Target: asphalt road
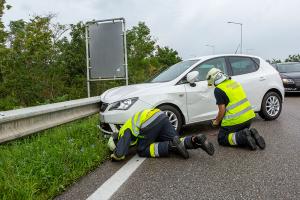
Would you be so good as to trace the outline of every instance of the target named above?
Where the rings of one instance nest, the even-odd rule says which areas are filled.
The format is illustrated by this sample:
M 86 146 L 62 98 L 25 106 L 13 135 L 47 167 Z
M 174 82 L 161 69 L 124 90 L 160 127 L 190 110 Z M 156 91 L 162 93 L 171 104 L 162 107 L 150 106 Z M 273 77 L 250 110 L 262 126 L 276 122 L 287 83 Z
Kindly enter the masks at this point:
M 252 126 L 257 128 L 266 141 L 266 150 L 251 151 L 246 149 L 219 146 L 217 143 L 217 130 L 210 127 L 204 123 L 195 125 L 185 128 L 185 132 L 193 134 L 199 133 L 203 133 L 207 134 L 209 139 L 214 143 L 216 150 L 214 157 L 209 156 L 203 151 L 199 149 L 190 151 L 190 157 L 187 161 L 176 155 L 167 158 L 151 159 L 147 159 L 118 190 L 111 198 L 113 199 L 229 199 L 300 199 L 300 95 L 297 94 L 286 97 L 281 115 L 277 120 L 271 121 L 265 121 L 258 117 L 254 121 Z M 113 163 L 108 161 L 72 186 L 63 194 L 55 199 L 85 199 L 90 195 L 121 167 L 126 162 L 118 163 Z

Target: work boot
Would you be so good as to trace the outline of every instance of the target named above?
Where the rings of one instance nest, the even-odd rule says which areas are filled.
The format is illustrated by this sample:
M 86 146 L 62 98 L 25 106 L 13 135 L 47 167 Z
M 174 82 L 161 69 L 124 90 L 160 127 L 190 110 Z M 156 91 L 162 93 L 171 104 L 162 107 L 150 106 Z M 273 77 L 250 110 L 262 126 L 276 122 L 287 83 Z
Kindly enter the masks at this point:
M 194 144 L 198 147 L 202 148 L 207 154 L 212 155 L 213 155 L 215 150 L 213 145 L 212 143 L 208 141 L 206 136 L 202 134 L 199 134 L 193 137 L 194 141 Z
M 169 142 L 169 148 L 172 152 L 173 151 L 177 152 L 186 159 L 189 158 L 189 154 L 187 150 L 184 145 L 184 142 L 180 140 L 178 136 L 175 136 L 172 141 Z
M 254 139 L 251 135 L 251 133 L 249 129 L 245 129 L 242 131 L 244 131 L 246 138 L 245 136 L 246 143 L 251 150 L 256 150 L 257 148 L 256 143 Z
M 260 135 L 259 135 L 258 131 L 254 128 L 252 128 L 250 129 L 251 135 L 254 139 L 257 145 L 257 147 L 258 145 L 260 149 L 265 149 L 265 145 L 266 146 L 264 138 Z
M 124 155 L 120 157 L 119 157 L 114 153 L 112 154 L 110 155 L 112 156 L 110 156 L 113 162 L 114 161 L 120 161 L 125 159 L 125 156 Z

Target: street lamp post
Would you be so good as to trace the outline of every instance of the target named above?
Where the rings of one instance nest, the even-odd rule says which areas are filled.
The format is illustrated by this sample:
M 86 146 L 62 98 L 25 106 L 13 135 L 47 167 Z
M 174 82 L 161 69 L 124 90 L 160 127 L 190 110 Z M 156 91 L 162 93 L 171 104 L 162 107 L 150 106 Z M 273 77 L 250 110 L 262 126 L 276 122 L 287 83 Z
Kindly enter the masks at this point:
M 226 23 L 236 24 L 241 26 L 241 39 L 240 43 L 241 43 L 240 53 L 242 54 L 242 26 L 243 24 L 242 23 L 234 22 L 231 21 Z
M 212 49 L 213 56 L 215 53 L 215 47 L 216 46 L 212 45 L 211 45 L 208 44 L 204 46 L 211 47 Z

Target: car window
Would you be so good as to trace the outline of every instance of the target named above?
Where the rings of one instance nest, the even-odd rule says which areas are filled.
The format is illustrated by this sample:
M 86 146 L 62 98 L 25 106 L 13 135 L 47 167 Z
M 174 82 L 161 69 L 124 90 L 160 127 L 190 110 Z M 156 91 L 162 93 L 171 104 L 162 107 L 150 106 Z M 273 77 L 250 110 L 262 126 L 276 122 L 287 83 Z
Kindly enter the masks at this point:
M 279 72 L 284 73 L 299 72 L 300 72 L 300 63 L 286 63 L 282 64 L 277 64 L 278 70 Z
M 176 78 L 180 75 L 186 70 L 194 64 L 200 60 L 187 60 L 175 64 L 166 69 L 162 72 L 152 78 L 149 82 L 155 83 L 158 82 L 165 82 L 170 81 Z
M 202 63 L 192 70 L 193 71 L 198 71 L 199 73 L 198 77 L 198 81 L 202 81 L 207 79 L 206 78 L 208 71 L 212 68 L 217 68 L 219 69 L 226 74 L 227 74 L 226 63 L 225 58 L 221 57 L 219 58 L 217 58 L 206 61 Z
M 257 58 L 252 58 L 253 60 L 256 64 L 257 70 L 260 65 L 260 60 Z
M 250 58 L 248 57 L 229 57 L 229 61 L 231 65 L 232 70 L 232 74 L 234 75 L 238 75 L 250 73 L 256 71 L 258 68 L 257 64 Z

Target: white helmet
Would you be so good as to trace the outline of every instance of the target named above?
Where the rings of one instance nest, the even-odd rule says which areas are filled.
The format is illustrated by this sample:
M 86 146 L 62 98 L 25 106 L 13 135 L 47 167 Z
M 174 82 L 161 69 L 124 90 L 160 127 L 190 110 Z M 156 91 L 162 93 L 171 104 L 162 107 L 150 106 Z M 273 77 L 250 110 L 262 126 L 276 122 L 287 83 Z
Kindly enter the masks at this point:
M 214 84 L 215 86 L 228 79 L 228 76 L 224 74 L 221 70 L 216 68 L 212 68 L 212 70 L 211 68 L 207 74 L 206 78 L 208 82 L 209 87 L 210 86 Z

